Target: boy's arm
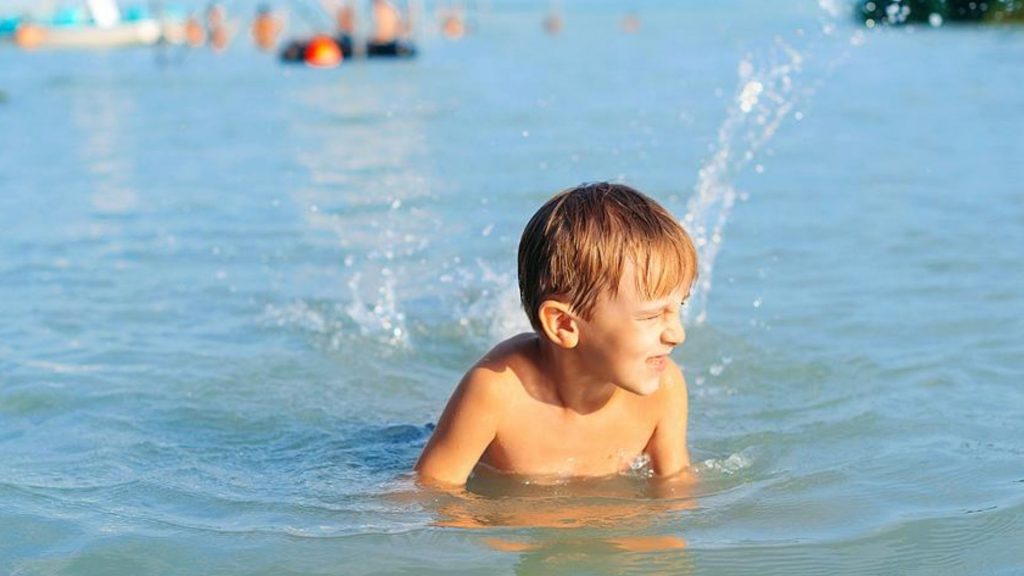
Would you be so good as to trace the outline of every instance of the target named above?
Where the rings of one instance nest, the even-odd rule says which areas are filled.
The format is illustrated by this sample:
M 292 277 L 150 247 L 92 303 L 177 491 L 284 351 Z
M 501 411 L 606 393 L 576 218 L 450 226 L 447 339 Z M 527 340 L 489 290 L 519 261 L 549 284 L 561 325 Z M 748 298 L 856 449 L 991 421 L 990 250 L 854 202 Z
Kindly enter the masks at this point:
M 456 486 L 463 485 L 482 455 L 496 435 L 502 404 L 498 388 L 501 383 L 495 372 L 478 366 L 468 372 L 455 390 L 439 420 L 437 426 L 415 466 L 421 481 L 433 484 Z
M 664 411 L 647 446 L 646 451 L 651 458 L 655 474 L 660 477 L 675 475 L 686 470 L 690 464 L 687 442 L 688 401 L 686 383 L 681 371 L 673 361 L 665 374 L 659 394 L 663 395 L 663 403 Z

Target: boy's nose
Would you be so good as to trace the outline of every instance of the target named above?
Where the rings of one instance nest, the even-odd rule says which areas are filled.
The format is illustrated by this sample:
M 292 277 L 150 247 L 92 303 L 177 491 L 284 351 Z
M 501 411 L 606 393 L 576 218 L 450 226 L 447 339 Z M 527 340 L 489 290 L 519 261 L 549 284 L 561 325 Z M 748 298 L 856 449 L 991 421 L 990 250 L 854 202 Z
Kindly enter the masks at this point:
M 663 334 L 663 339 L 665 343 L 675 346 L 677 346 L 683 343 L 685 339 L 685 330 L 682 324 L 681 315 L 677 314 L 676 313 L 670 321 Z

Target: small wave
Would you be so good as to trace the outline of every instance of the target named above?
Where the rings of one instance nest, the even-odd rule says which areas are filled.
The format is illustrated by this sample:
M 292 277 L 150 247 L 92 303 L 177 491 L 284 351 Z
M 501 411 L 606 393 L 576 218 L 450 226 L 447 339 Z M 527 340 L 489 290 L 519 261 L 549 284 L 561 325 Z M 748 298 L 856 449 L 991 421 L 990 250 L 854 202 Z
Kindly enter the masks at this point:
M 54 374 L 70 375 L 92 373 L 100 371 L 104 369 L 102 365 L 88 364 L 75 364 L 58 362 L 47 360 L 31 358 L 22 359 L 12 358 L 15 354 L 9 347 L 0 347 L 0 358 L 13 362 L 14 364 L 30 368 L 40 369 L 49 373 Z
M 0 488 L 5 488 L 16 491 L 26 492 L 36 496 L 46 495 L 55 498 L 66 498 L 71 495 L 123 490 L 127 490 L 139 485 L 141 480 L 134 477 L 122 479 L 92 478 L 77 479 L 73 478 L 67 479 L 55 477 L 50 482 L 43 478 L 30 478 L 26 480 L 15 481 L 0 479 Z
M 78 365 L 39 360 L 29 360 L 22 363 L 23 365 L 36 368 L 40 368 L 55 374 L 82 374 L 100 371 L 103 367 L 95 365 Z
M 132 460 L 132 454 L 91 454 L 45 463 L 42 474 L 17 464 L 10 474 L 0 474 L 0 491 L 15 505 L 63 516 L 73 512 L 86 524 L 107 525 L 113 520 L 129 529 L 182 529 L 220 533 L 267 533 L 319 538 L 371 532 L 399 532 L 428 524 L 421 507 L 395 502 L 388 496 L 399 476 L 408 471 L 434 426 L 403 424 L 390 425 L 346 424 L 328 435 L 322 427 L 294 429 L 284 433 L 233 445 L 219 441 L 182 450 L 178 457 L 155 463 L 150 459 L 138 459 L 134 466 L 121 466 L 117 460 Z M 58 475 L 48 471 L 56 469 L 75 471 Z
M 718 459 L 712 458 L 703 460 L 693 467 L 698 474 L 726 475 L 730 476 L 738 473 L 751 467 L 753 462 L 749 457 L 741 453 L 735 453 L 723 459 Z

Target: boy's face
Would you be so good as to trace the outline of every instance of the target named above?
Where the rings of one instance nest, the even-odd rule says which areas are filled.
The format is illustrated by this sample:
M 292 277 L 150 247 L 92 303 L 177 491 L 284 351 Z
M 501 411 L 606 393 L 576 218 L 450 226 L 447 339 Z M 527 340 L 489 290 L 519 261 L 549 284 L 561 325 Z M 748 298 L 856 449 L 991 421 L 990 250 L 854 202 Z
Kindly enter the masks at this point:
M 584 356 L 586 364 L 598 377 L 636 394 L 649 395 L 657 390 L 661 377 L 669 363 L 668 354 L 686 338 L 679 313 L 683 300 L 688 294 L 687 288 L 681 286 L 667 296 L 647 301 L 638 294 L 634 267 L 628 261 L 624 267 L 617 294 L 613 297 L 607 293 L 600 297 L 589 320 L 580 320 L 579 350 Z

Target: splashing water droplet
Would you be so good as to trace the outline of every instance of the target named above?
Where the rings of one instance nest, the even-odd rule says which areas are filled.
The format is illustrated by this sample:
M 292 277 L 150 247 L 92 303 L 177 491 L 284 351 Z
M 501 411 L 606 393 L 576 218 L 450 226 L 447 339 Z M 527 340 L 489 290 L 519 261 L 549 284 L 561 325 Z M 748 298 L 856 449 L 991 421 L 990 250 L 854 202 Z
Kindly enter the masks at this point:
M 763 84 L 757 81 L 749 81 L 743 88 L 739 97 L 739 105 L 741 112 L 748 113 L 755 107 L 758 102 L 759 97 L 764 90 Z
M 774 136 L 783 120 L 789 117 L 796 102 L 813 94 L 815 86 L 802 80 L 805 55 L 778 37 L 773 50 L 761 50 L 756 53 L 761 62 L 746 57 L 738 63 L 738 85 L 731 108 L 718 131 L 716 143 L 709 145 L 709 157 L 700 168 L 694 192 L 688 201 L 683 223 L 690 233 L 698 252 L 700 282 L 695 286 L 691 306 L 684 312 L 687 318 L 693 318 L 698 325 L 707 319 L 707 302 L 711 289 L 715 259 L 724 242 L 724 229 L 737 198 L 745 199 L 749 194 L 735 190 L 734 179 Z M 819 5 L 829 18 L 838 18 L 845 10 L 845 0 L 819 0 Z M 846 41 L 854 47 L 864 43 L 866 37 L 863 30 L 857 30 Z M 835 23 L 826 23 L 821 29 L 823 37 L 834 38 Z M 847 55 L 840 44 L 836 43 L 841 53 L 826 66 L 832 67 Z M 767 168 L 762 164 L 756 164 L 754 170 L 760 174 Z M 792 115 L 798 121 L 805 116 L 801 111 Z M 721 90 L 716 90 L 715 95 L 722 95 Z

